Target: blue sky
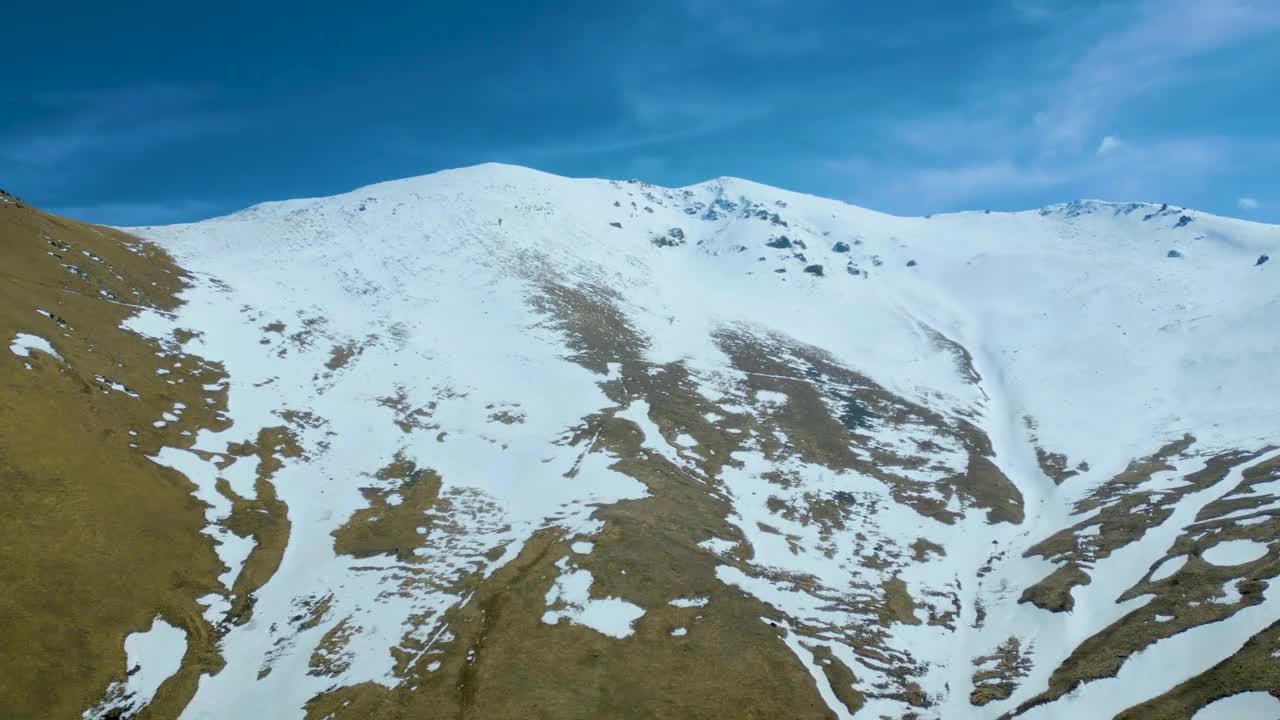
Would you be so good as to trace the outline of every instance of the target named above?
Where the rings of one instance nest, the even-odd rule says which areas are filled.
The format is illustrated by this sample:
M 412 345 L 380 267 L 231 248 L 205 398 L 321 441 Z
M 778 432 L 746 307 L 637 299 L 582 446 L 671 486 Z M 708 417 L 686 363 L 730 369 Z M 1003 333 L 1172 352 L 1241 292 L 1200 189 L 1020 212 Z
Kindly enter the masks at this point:
M 6 67 L 0 85 L 0 185 L 47 209 L 106 224 L 151 224 L 201 219 L 267 200 L 333 194 L 369 183 L 487 161 L 518 163 L 565 175 L 631 178 L 677 186 L 729 174 L 904 215 L 967 209 L 1025 209 L 1083 197 L 1161 202 L 1280 223 L 1280 3 L 1272 0 L 1176 0 L 1113 2 L 1035 0 L 857 2 L 849 0 L 668 0 L 596 2 L 356 3 L 310 2 L 180 4 L 139 1 L 128 3 L 23 3 L 5 8 Z

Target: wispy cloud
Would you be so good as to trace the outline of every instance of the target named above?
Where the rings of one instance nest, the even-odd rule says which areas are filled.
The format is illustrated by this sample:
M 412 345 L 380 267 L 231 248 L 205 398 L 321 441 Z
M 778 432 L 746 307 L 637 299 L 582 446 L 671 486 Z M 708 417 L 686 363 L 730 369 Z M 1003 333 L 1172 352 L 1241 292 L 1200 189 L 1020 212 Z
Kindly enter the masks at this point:
M 1229 158 L 1247 158 L 1253 148 L 1274 157 L 1274 149 L 1246 140 L 1215 136 L 1144 135 L 1126 116 L 1132 104 L 1177 87 L 1197 58 L 1280 29 L 1280 4 L 1229 0 L 1213 3 L 1147 0 L 1136 6 L 1109 6 L 1094 17 L 1059 14 L 1060 5 L 1036 0 L 1014 1 L 1010 8 L 1021 21 L 1047 26 L 1043 62 L 1011 87 L 1003 75 L 977 83 L 969 97 L 944 111 L 889 124 L 884 130 L 887 146 L 842 162 L 828 163 L 828 171 L 853 181 L 850 198 L 920 211 L 951 209 L 1050 190 L 1126 199 L 1155 199 L 1197 188 L 1226 172 Z M 1127 127 L 1125 138 L 1100 128 Z M 1093 42 L 1080 46 L 1080 37 L 1094 37 Z
M 728 45 L 734 52 L 749 56 L 780 57 L 810 54 L 823 49 L 833 39 L 832 28 L 811 21 L 816 17 L 823 17 L 830 0 L 805 0 L 798 10 L 797 3 L 781 0 L 739 0 L 729 9 L 722 0 L 682 0 L 682 6 L 688 21 L 705 42 L 709 39 Z
M 0 145 L 0 157 L 13 163 L 45 170 L 78 161 L 89 155 L 109 153 L 118 156 L 126 156 L 152 147 L 216 132 L 232 131 L 235 125 L 230 117 L 207 107 L 205 94 L 188 88 L 166 85 L 146 86 L 71 92 L 45 93 L 35 99 L 49 118 L 38 127 L 11 128 Z
M 593 129 L 580 129 L 531 141 L 518 142 L 486 147 L 483 152 L 490 160 L 540 166 L 593 156 L 640 155 L 648 159 L 637 166 L 656 161 L 663 146 L 710 136 L 759 119 L 774 110 L 774 105 L 765 98 L 728 99 L 693 96 L 685 93 L 638 89 L 623 86 L 618 99 L 618 113 L 606 124 Z M 434 144 L 415 138 L 403 138 L 393 143 L 397 151 L 426 156 L 438 151 Z M 632 160 L 623 160 L 633 166 Z
M 1112 135 L 1108 135 L 1103 137 L 1098 146 L 1096 151 L 1096 155 L 1101 156 L 1106 155 L 1115 151 L 1119 148 L 1123 146 L 1123 141 Z
M 1040 189 L 1052 187 L 1067 181 L 1066 177 L 1045 169 L 1021 165 L 1011 161 L 977 162 L 963 165 L 926 167 L 898 170 L 885 163 L 857 158 L 828 163 L 828 169 L 853 180 L 849 193 L 857 202 L 901 212 L 925 212 L 938 209 L 958 207 L 994 194 L 1003 194 L 1015 189 Z
M 1011 0 L 1008 6 L 1017 20 L 1030 24 L 1043 24 L 1058 21 L 1069 13 L 1071 9 L 1062 7 L 1060 3 L 1055 3 L 1050 0 Z
M 1248 196 L 1243 196 L 1237 199 L 1237 207 L 1243 210 L 1255 210 L 1261 208 L 1261 203 L 1255 198 Z
M 1105 33 L 1074 60 L 1052 94 L 1049 103 L 1036 115 L 1036 124 L 1047 143 L 1054 145 L 1079 143 L 1091 135 L 1099 121 L 1122 106 L 1139 100 L 1143 95 L 1168 86 L 1178 78 L 1181 63 L 1252 36 L 1280 27 L 1280 5 L 1242 0 L 1216 0 L 1212 2 L 1197 0 L 1146 0 L 1123 27 Z
M 28 106 L 38 111 L 39 123 L 0 126 L 0 166 L 4 167 L 7 182 L 34 198 L 60 199 L 64 207 L 52 209 L 77 218 L 105 224 L 162 223 L 194 219 L 211 210 L 201 202 L 188 200 L 159 203 L 118 201 L 109 193 L 110 202 L 94 203 L 104 190 L 114 194 L 121 186 L 113 178 L 130 177 L 131 171 L 183 144 L 224 137 L 244 126 L 245 117 L 228 112 L 213 94 L 205 90 L 166 84 L 69 91 L 45 91 L 26 98 Z
M 1039 158 L 1026 161 L 999 159 L 958 164 L 902 168 L 893 162 L 853 158 L 827 164 L 827 171 L 848 180 L 848 197 L 854 202 L 897 212 L 920 213 L 944 210 L 970 209 L 995 203 L 1007 207 L 1006 201 L 1042 191 L 1079 192 L 1106 199 L 1164 201 L 1166 193 L 1183 194 L 1199 189 L 1221 177 L 1239 157 L 1229 141 L 1219 138 L 1198 138 L 1139 143 L 1129 142 L 1115 143 L 1104 153 L 1088 153 L 1046 160 Z

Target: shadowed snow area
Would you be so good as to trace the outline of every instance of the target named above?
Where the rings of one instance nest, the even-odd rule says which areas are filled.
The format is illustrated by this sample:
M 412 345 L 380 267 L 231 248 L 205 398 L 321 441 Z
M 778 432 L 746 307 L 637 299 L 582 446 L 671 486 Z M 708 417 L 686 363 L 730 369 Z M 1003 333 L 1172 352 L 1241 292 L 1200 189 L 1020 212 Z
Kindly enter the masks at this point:
M 199 430 L 192 449 L 163 448 L 153 459 L 190 477 L 211 524 L 245 504 L 283 502 L 289 525 L 279 564 L 238 614 L 210 600 L 225 668 L 203 675 L 183 717 L 388 717 L 433 708 L 442 716 L 505 717 L 528 705 L 556 717 L 700 716 L 1107 718 L 1151 702 L 1169 717 L 1263 717 L 1280 684 L 1245 687 L 1221 663 L 1259 669 L 1280 605 L 1271 587 L 1280 571 L 1280 372 L 1280 282 L 1256 257 L 1280 247 L 1280 229 L 1155 205 L 1084 201 L 1032 211 L 900 218 L 728 177 L 677 190 L 633 182 L 562 178 L 512 166 L 486 165 L 372 186 L 330 198 L 270 203 L 202 223 L 131 230 L 166 249 L 195 277 L 176 313 L 140 312 L 127 326 L 155 337 L 195 327 L 188 349 L 225 367 L 232 431 Z M 256 567 L 254 537 L 211 526 L 228 587 Z M 141 648 L 135 703 L 168 664 L 164 651 Z M 261 438 L 228 468 L 228 441 L 260 428 L 289 431 Z M 56 353 L 38 337 L 18 336 L 12 351 Z

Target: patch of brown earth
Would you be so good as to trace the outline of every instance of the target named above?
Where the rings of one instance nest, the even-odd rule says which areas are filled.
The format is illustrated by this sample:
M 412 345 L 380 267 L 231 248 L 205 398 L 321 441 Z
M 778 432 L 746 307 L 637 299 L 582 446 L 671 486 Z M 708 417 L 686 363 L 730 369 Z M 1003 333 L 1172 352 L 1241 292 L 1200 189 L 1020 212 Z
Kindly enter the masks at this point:
M 1009 699 L 1018 687 L 1019 681 L 1027 675 L 1033 667 L 1032 654 L 1029 649 L 1025 651 L 1017 637 L 1010 637 L 998 646 L 993 654 L 974 658 L 973 663 L 977 669 L 973 677 L 973 689 L 970 695 L 970 704 L 977 706 L 982 706 L 994 701 Z

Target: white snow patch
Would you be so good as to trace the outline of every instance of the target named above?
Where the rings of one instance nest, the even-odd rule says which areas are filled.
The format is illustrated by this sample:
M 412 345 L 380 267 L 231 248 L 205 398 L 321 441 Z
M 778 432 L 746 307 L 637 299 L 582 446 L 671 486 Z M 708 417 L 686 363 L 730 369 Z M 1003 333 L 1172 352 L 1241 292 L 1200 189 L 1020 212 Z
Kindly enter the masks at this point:
M 205 607 L 204 617 L 210 624 L 215 626 L 223 620 L 232 607 L 229 599 L 223 595 L 215 593 L 211 593 L 198 599 L 198 603 Z
M 551 608 L 543 614 L 542 621 L 553 626 L 566 619 L 573 623 L 589 627 L 603 634 L 616 638 L 624 638 L 632 634 L 634 624 L 645 612 L 642 608 L 619 598 L 609 597 L 599 599 L 588 597 L 593 580 L 592 573 L 583 569 L 569 569 L 567 558 L 562 558 L 557 564 L 563 572 L 546 595 L 546 601 Z
M 1250 540 L 1229 540 L 1217 544 L 1204 551 L 1200 557 L 1213 565 L 1226 566 L 1239 565 L 1255 561 L 1266 555 L 1268 551 L 1268 546 L 1264 544 Z
M 708 538 L 697 545 L 717 555 L 727 555 L 738 546 L 738 543 L 728 540 L 720 538 Z
M 1210 600 L 1216 604 L 1231 605 L 1235 605 L 1242 599 L 1242 595 L 1238 588 L 1239 581 L 1229 581 L 1224 584 L 1223 590 L 1224 596 L 1220 598 L 1214 598 Z
M 120 392 L 130 397 L 139 398 L 139 394 L 131 390 L 126 386 L 118 382 L 110 380 L 102 375 L 96 375 L 95 378 L 98 382 L 105 384 L 113 390 Z
M 670 605 L 675 607 L 684 608 L 703 607 L 707 606 L 709 602 L 709 598 L 703 597 L 696 597 L 694 598 L 676 598 L 670 601 Z
M 46 338 L 26 333 L 17 333 L 10 345 L 11 352 L 20 357 L 31 357 L 31 351 L 39 351 L 47 354 L 61 361 L 61 357 Z
M 765 404 L 780 405 L 784 404 L 788 401 L 788 397 L 785 393 L 767 390 L 757 390 L 756 397 L 759 402 Z
M 1274 515 L 1262 515 L 1258 516 L 1234 521 L 1235 526 L 1244 527 L 1265 523 L 1273 519 Z
M 670 634 L 675 637 L 681 637 L 687 635 L 688 632 L 686 628 L 682 627 L 678 627 L 673 629 Z
M 1164 560 L 1151 575 L 1151 581 L 1159 581 L 1168 578 L 1185 566 L 1187 559 L 1187 555 L 1180 555 L 1175 557 Z
M 571 549 L 574 553 L 581 554 L 590 554 L 594 547 L 594 543 L 583 541 L 577 541 L 571 544 Z
M 84 713 L 83 717 L 93 720 L 106 717 L 113 711 L 123 711 L 123 716 L 129 716 L 144 708 L 150 703 L 159 687 L 179 669 L 187 648 L 186 632 L 171 625 L 159 617 L 155 617 L 149 630 L 129 634 L 125 639 L 126 666 L 130 674 L 124 682 L 113 683 L 108 689 L 103 701 Z
M 1215 701 L 1203 707 L 1192 716 L 1192 720 L 1275 720 L 1280 717 L 1280 700 L 1266 691 L 1252 691 L 1229 696 Z

